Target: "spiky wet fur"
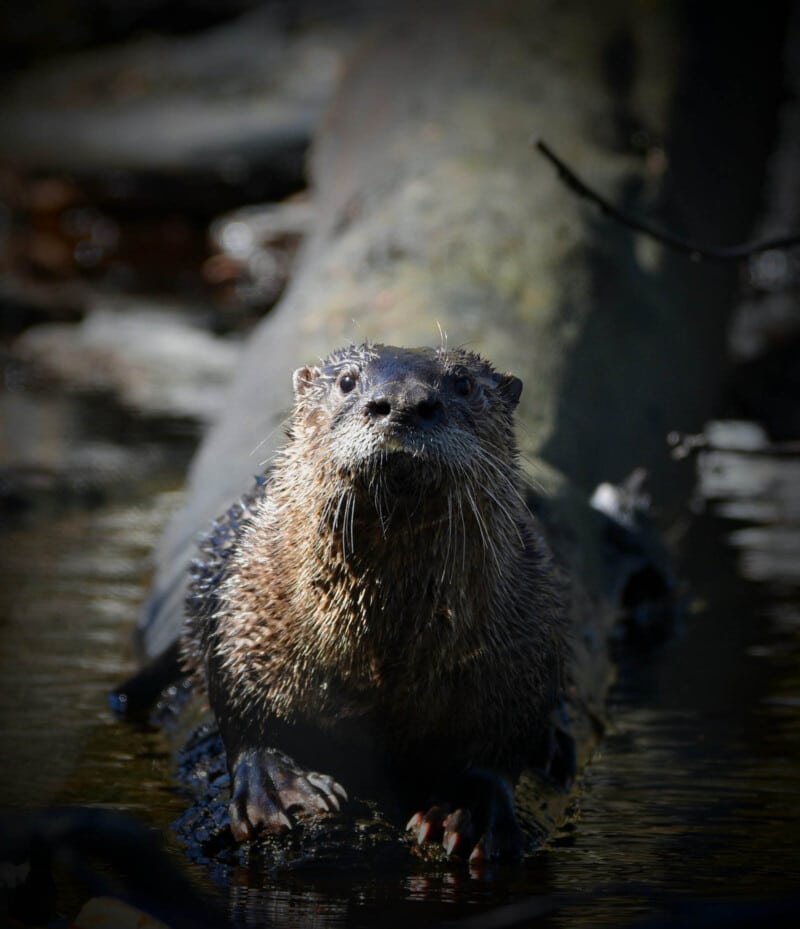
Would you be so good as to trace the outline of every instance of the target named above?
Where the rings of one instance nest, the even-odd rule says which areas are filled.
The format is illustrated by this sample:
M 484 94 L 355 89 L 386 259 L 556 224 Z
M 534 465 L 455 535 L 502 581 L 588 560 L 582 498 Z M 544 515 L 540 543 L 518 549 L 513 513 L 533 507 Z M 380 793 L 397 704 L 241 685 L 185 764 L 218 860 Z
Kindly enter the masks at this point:
M 544 731 L 561 689 L 565 637 L 555 571 L 538 528 L 523 499 L 513 421 L 518 392 L 481 357 L 463 350 L 418 350 L 420 370 L 445 399 L 442 425 L 422 433 L 406 430 L 401 451 L 366 420 L 358 391 L 342 397 L 336 387 L 344 370 L 366 380 L 370 371 L 379 372 L 388 347 L 365 345 L 336 351 L 318 368 L 301 369 L 295 376 L 296 403 L 286 444 L 265 484 L 248 500 L 237 524 L 224 533 L 224 547 L 206 542 L 191 595 L 184 647 L 188 659 L 203 675 L 229 751 L 252 742 L 271 744 L 271 726 L 279 721 L 334 735 L 341 726 L 361 725 L 389 760 L 434 750 L 453 768 L 478 763 L 515 770 Z M 457 396 L 448 385 L 465 375 L 473 386 L 470 397 Z

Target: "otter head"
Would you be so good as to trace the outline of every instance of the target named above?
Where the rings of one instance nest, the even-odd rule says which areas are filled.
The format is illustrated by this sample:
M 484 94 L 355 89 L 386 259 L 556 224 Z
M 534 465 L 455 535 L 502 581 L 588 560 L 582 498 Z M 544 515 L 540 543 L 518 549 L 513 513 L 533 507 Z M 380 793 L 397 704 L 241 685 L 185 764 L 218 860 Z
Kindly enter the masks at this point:
M 485 482 L 496 467 L 516 468 L 516 446 L 513 434 L 513 413 L 523 388 L 519 378 L 498 372 L 479 355 L 462 349 L 403 348 L 376 344 L 367 344 L 335 351 L 318 367 L 302 367 L 293 374 L 296 406 L 291 434 L 305 443 L 311 441 L 324 462 L 334 469 L 338 478 L 371 491 L 376 487 L 401 496 L 404 492 L 416 496 L 445 482 L 466 480 L 475 471 Z

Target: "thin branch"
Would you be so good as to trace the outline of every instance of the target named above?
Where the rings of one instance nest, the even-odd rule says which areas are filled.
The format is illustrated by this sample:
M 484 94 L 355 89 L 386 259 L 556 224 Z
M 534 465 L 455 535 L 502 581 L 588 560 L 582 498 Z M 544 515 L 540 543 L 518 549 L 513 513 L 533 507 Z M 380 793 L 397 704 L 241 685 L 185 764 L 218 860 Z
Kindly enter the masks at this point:
M 728 247 L 704 246 L 657 227 L 617 207 L 593 190 L 572 171 L 543 140 L 537 139 L 532 142 L 539 152 L 555 166 L 562 182 L 576 194 L 595 204 L 602 212 L 623 225 L 636 230 L 677 251 L 687 255 L 693 260 L 738 261 L 768 250 L 793 248 L 800 245 L 800 233 L 789 234 Z

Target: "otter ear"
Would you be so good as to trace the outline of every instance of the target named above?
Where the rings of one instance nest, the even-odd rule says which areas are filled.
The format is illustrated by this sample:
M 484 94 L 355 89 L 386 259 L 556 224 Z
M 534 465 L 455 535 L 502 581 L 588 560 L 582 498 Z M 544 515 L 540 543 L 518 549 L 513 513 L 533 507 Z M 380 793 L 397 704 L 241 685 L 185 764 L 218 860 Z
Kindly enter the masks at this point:
M 293 374 L 292 380 L 295 399 L 297 401 L 302 397 L 310 386 L 313 380 L 321 375 L 321 369 L 318 367 L 303 366 L 295 370 Z
M 520 378 L 513 375 L 506 373 L 505 374 L 495 373 L 493 379 L 496 389 L 503 398 L 509 403 L 512 408 L 518 404 L 522 392 L 523 384 Z

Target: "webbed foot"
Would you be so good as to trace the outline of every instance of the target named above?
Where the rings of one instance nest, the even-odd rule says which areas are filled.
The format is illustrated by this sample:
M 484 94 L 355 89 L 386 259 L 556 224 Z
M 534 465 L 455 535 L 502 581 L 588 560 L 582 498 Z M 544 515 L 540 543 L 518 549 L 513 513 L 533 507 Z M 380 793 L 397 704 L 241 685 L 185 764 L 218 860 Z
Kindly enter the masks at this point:
M 348 798 L 345 789 L 330 776 L 302 769 L 289 757 L 278 751 L 257 749 L 244 751 L 239 754 L 233 767 L 232 797 L 229 805 L 230 827 L 236 841 L 250 839 L 261 829 L 273 833 L 282 833 L 292 828 L 293 822 L 289 815 L 315 815 L 338 811 Z

